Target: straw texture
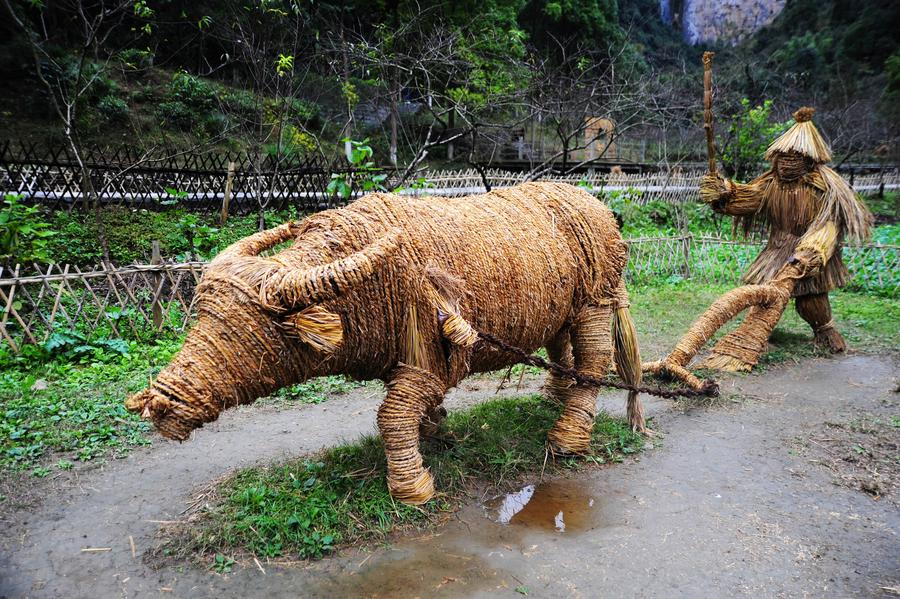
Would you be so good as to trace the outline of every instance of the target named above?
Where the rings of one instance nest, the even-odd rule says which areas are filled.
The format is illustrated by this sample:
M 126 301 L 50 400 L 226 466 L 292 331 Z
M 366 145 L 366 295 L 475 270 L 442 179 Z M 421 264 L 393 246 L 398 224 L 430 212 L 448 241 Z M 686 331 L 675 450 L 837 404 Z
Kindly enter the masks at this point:
M 818 163 L 825 163 L 831 161 L 832 155 L 827 144 L 811 120 L 816 109 L 809 107 L 802 107 L 793 114 L 795 122 L 787 131 L 773 142 L 768 148 L 764 158 L 771 161 L 779 153 L 788 153 L 795 152 L 811 158 Z
M 479 342 L 478 330 L 530 352 L 546 345 L 553 356 L 601 377 L 607 373 L 613 351 L 613 321 L 616 325 L 616 363 L 624 379 L 640 382 L 640 359 L 621 276 L 628 254 L 611 211 L 589 193 L 567 184 L 532 183 L 467 198 L 412 198 L 373 193 L 342 209 L 327 211 L 244 239 L 222 252 L 211 265 L 198 288 L 198 318 L 179 353 L 148 389 L 127 400 L 128 408 L 146 415 L 166 437 L 185 440 L 192 430 L 217 418 L 221 411 L 315 376 L 342 373 L 361 380 L 382 379 L 389 391 L 377 417 L 388 460 L 388 486 L 397 499 L 412 504 L 425 502 L 435 490 L 418 452 L 419 430 L 431 431 L 444 412 L 440 405 L 445 391 L 470 373 L 496 370 L 517 362 L 517 354 Z M 562 416 L 549 435 L 552 449 L 568 454 L 588 450 L 597 388 L 571 385 L 550 375 L 547 394 L 564 403 Z M 629 396 L 629 412 L 635 429 L 644 428 L 639 398 Z M 259 254 L 289 240 L 292 245 L 267 258 Z

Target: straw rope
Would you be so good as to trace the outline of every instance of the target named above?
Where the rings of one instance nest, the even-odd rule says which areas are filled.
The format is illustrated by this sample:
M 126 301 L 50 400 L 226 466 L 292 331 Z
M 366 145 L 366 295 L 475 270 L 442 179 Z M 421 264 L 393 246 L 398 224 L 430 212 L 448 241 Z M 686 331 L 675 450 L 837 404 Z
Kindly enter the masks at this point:
M 676 399 L 680 397 L 706 397 L 718 395 L 718 384 L 713 380 L 702 381 L 696 387 L 692 385 L 686 388 L 668 388 L 660 386 L 634 385 L 605 378 L 584 374 L 571 367 L 545 359 L 509 344 L 489 333 L 479 332 L 480 339 L 487 343 L 505 352 L 516 356 L 516 363 L 542 368 L 562 379 L 574 380 L 577 384 L 591 386 L 612 388 L 657 396 L 666 399 Z

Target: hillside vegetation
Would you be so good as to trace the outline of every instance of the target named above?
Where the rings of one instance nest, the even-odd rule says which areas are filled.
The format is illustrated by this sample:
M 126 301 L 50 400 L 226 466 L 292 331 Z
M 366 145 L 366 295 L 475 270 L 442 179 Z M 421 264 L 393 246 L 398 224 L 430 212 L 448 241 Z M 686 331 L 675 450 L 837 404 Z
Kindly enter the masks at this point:
M 662 22 L 654 0 L 493 0 L 488 2 L 304 3 L 282 0 L 252 2 L 128 3 L 99 20 L 100 2 L 79 2 L 82 13 L 66 3 L 12 2 L 14 18 L 0 20 L 0 73 L 8 84 L 0 91 L 0 127 L 7 138 L 86 144 L 230 148 L 277 154 L 337 153 L 342 138 L 369 139 L 380 159 L 416 167 L 421 161 L 488 163 L 536 121 L 553 144 L 566 150 L 550 161 L 566 161 L 568 150 L 587 147 L 586 118 L 610 116 L 623 139 L 644 140 L 650 156 L 670 161 L 699 156 L 700 48 L 685 45 L 678 31 Z M 724 122 L 752 107 L 771 99 L 773 120 L 784 121 L 799 104 L 815 104 L 839 155 L 869 159 L 894 157 L 900 109 L 900 6 L 888 0 L 867 3 L 865 11 L 847 1 L 790 0 L 777 20 L 736 47 L 718 47 L 716 112 Z

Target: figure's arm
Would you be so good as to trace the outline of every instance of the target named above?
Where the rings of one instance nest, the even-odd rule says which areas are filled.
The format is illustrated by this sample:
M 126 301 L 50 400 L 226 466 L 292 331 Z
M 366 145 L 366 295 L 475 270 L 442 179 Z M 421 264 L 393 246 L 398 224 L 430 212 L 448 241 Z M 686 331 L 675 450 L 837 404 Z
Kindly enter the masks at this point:
M 709 205 L 716 212 L 733 216 L 749 216 L 757 212 L 763 200 L 764 190 L 764 178 L 768 176 L 768 173 L 747 184 L 742 184 L 716 176 L 707 175 L 702 179 L 699 192 L 701 200 Z
M 825 220 L 815 225 L 802 236 L 789 262 L 798 265 L 805 276 L 810 276 L 818 274 L 835 252 L 839 243 L 839 230 L 834 220 Z

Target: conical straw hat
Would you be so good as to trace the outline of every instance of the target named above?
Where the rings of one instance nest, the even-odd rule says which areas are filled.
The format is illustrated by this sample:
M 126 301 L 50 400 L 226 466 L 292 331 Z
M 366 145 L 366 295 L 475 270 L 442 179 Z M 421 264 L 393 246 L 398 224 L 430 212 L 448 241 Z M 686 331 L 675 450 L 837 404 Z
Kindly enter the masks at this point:
M 825 163 L 830 161 L 832 157 L 831 151 L 812 121 L 812 116 L 816 109 L 809 107 L 802 107 L 794 113 L 795 124 L 769 146 L 765 155 L 765 160 L 772 161 L 776 153 L 796 152 L 809 157 L 818 163 Z

